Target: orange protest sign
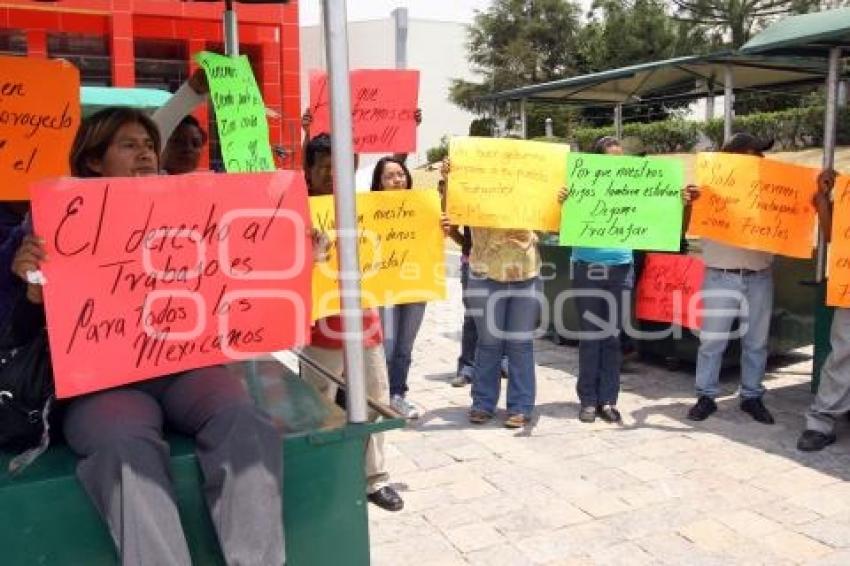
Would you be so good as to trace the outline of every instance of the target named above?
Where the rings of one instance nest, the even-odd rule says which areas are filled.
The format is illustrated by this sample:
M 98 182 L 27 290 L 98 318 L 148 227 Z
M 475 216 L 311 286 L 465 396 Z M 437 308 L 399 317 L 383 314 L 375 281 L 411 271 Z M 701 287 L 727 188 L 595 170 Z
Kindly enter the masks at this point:
M 29 199 L 28 186 L 38 179 L 67 175 L 69 168 L 69 152 L 80 121 L 80 81 L 78 69 L 66 61 L 61 61 L 20 57 L 0 57 L 0 176 L 3 180 L 0 191 L 0 200 L 25 200 Z
M 142 178 L 66 179 L 43 181 L 32 187 L 35 230 L 45 241 L 49 260 L 41 264 L 46 280 L 44 294 L 57 397 L 69 397 L 181 371 L 282 350 L 305 343 L 309 333 L 311 258 L 306 190 L 301 173 L 284 172 L 222 175 L 207 174 Z
M 671 323 L 694 329 L 701 328 L 701 315 L 702 305 L 698 295 L 702 287 L 705 270 L 702 260 L 693 256 L 657 253 L 648 253 L 636 291 L 636 315 L 638 319 L 651 321 Z
M 354 150 L 358 153 L 373 153 L 392 152 L 407 153 L 416 151 L 416 124 L 414 115 L 418 104 L 419 72 L 415 70 L 355 70 L 350 72 L 350 80 Z M 326 73 L 313 71 L 310 76 L 310 110 L 313 116 L 311 135 L 330 131 L 329 102 L 329 91 Z
M 697 155 L 697 181 L 702 195 L 694 202 L 689 233 L 745 248 L 801 258 L 811 258 L 814 241 L 815 212 L 812 203 L 818 171 L 812 168 L 745 155 L 714 153 L 702 153 Z
M 832 233 L 829 254 L 827 290 L 827 305 L 846 308 L 850 307 L 850 176 L 838 176 L 833 192 L 834 198 L 832 221 Z

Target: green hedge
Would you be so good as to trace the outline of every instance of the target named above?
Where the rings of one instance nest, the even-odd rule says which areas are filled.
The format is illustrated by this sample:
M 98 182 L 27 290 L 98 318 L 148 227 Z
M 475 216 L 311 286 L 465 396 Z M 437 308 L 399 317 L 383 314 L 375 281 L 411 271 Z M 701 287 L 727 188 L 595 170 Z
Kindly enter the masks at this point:
M 733 132 L 745 131 L 763 138 L 773 138 L 776 143 L 775 148 L 788 150 L 822 146 L 823 140 L 824 116 L 824 106 L 807 107 L 767 113 L 758 113 L 737 117 L 733 120 Z M 628 124 L 624 126 L 624 137 L 626 145 L 633 139 L 640 150 L 650 154 L 684 152 L 692 151 L 703 134 L 715 148 L 721 146 L 723 135 L 723 119 L 715 119 L 705 123 L 675 119 L 659 122 L 640 124 Z M 603 135 L 614 135 L 613 127 L 598 128 L 581 128 L 571 131 L 570 140 L 578 144 L 581 151 L 589 151 L 594 141 Z M 839 109 L 837 133 L 837 142 L 841 145 L 850 144 L 850 108 Z

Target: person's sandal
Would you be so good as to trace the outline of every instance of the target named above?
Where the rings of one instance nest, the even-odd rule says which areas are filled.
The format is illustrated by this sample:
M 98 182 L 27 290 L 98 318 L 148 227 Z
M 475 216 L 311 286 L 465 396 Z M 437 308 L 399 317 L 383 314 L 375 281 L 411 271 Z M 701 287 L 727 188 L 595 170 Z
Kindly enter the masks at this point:
M 469 413 L 469 422 L 473 424 L 485 424 L 493 418 L 493 415 L 487 412 L 475 409 L 471 409 Z
M 515 413 L 508 416 L 504 422 L 504 427 L 511 429 L 516 429 L 524 427 L 528 422 L 528 418 L 524 415 L 519 413 Z

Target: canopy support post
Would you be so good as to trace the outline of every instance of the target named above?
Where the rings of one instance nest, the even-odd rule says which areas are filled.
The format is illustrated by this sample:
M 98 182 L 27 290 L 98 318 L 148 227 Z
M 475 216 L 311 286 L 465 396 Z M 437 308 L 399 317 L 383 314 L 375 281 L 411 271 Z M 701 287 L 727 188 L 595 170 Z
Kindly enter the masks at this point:
M 724 136 L 723 138 L 724 142 L 728 141 L 732 136 L 734 112 L 734 97 L 733 70 L 731 65 L 724 66 Z
M 368 421 L 365 375 L 361 302 L 361 287 L 354 175 L 354 156 L 349 79 L 349 69 L 346 2 L 342 0 L 323 0 L 323 15 L 326 41 L 325 45 L 328 69 L 329 100 L 333 101 L 331 105 L 331 134 L 335 213 L 339 253 L 341 312 L 343 325 L 344 369 L 348 386 L 346 394 L 348 422 L 353 423 L 364 423 Z
M 614 123 L 615 135 L 618 140 L 622 140 L 623 134 L 623 107 L 622 103 L 618 103 L 614 109 Z
M 826 97 L 823 152 L 823 169 L 832 169 L 834 165 L 834 155 L 836 144 L 836 133 L 838 90 L 838 81 L 839 67 L 842 51 L 840 47 L 830 49 L 828 72 L 826 84 Z M 816 268 L 816 282 L 824 281 L 826 270 L 826 257 L 827 253 L 826 236 L 819 227 Z
M 527 121 L 527 102 L 526 98 L 522 98 L 520 102 L 520 111 L 521 129 L 521 133 L 522 139 L 527 139 L 528 134 Z

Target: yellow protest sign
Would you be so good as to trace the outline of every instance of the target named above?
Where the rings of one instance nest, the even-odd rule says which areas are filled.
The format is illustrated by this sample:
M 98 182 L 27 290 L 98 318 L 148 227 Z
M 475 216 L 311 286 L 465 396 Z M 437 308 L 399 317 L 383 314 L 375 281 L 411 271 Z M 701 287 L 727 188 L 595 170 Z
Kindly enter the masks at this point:
M 701 236 L 740 247 L 800 258 L 808 258 L 812 255 L 815 216 L 812 199 L 817 187 L 818 169 L 746 155 L 716 153 L 702 153 L 697 156 L 697 182 L 701 190 L 701 196 L 694 202 L 689 231 L 692 235 Z
M 382 191 L 357 194 L 357 215 L 362 286 L 362 308 L 446 299 L 444 239 L 440 223 L 441 210 L 439 196 L 433 189 L 417 190 Z M 338 254 L 333 196 L 310 197 L 309 202 L 313 226 L 328 234 L 332 243 L 329 261 L 314 265 L 312 285 L 313 320 L 340 313 Z
M 514 229 L 530 229 L 558 232 L 560 225 L 560 206 L 557 200 L 558 190 L 565 186 L 568 145 L 510 139 L 460 137 L 451 139 L 449 150 L 451 170 L 447 195 L 447 213 L 453 224 L 469 226 Z
M 836 180 L 834 191 L 834 206 L 832 218 L 832 235 L 829 253 L 827 296 L 827 305 L 846 308 L 850 307 L 850 176 L 839 176 Z

